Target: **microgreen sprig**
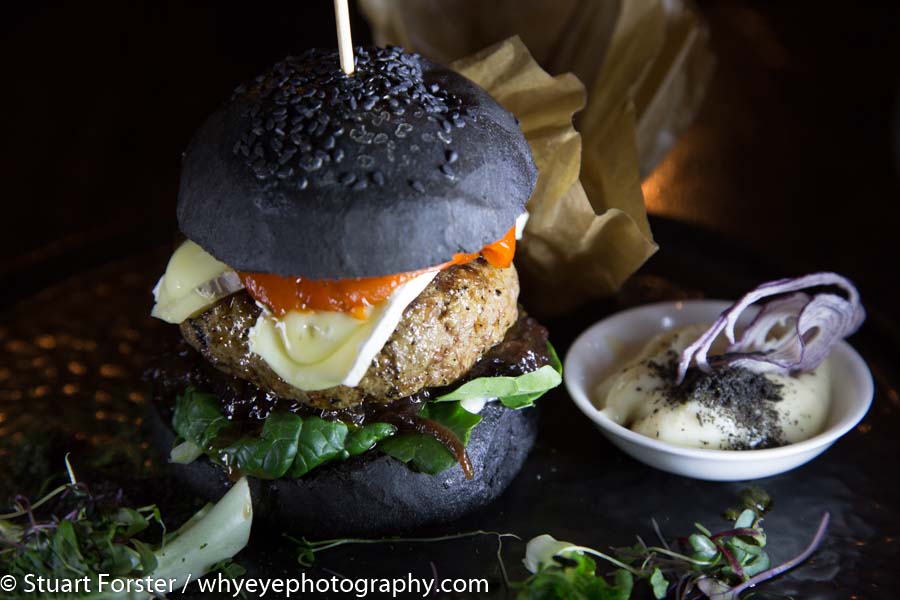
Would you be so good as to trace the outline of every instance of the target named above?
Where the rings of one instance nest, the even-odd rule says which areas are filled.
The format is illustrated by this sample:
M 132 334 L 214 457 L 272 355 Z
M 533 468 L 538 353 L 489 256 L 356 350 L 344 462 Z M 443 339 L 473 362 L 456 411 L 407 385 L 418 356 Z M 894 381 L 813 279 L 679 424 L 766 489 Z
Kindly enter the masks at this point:
M 417 542 L 437 542 L 488 534 L 499 538 L 497 555 L 504 581 L 510 589 L 516 590 L 518 600 L 630 600 L 636 584 L 644 582 L 658 600 L 669 597 L 686 600 L 704 596 L 712 600 L 737 600 L 744 591 L 799 565 L 810 557 L 823 542 L 830 516 L 825 513 L 811 543 L 800 555 L 774 568 L 765 549 L 768 537 L 762 527 L 763 517 L 771 505 L 771 499 L 762 488 L 752 487 L 738 493 L 739 505 L 724 512 L 731 526 L 715 533 L 700 523 L 694 523 L 695 532 L 669 545 L 655 520 L 651 520 L 659 545 L 648 545 L 639 536 L 634 546 L 614 548 L 606 552 L 558 540 L 545 533 L 528 541 L 524 563 L 532 575 L 524 581 L 510 583 L 502 556 L 503 538 L 521 539 L 515 534 L 479 531 L 429 538 L 394 538 L 372 539 L 346 538 L 317 541 L 285 536 L 297 544 L 299 565 L 307 568 L 314 563 L 317 553 L 342 545 Z M 599 573 L 596 558 L 615 567 L 611 574 Z
M 121 490 L 109 492 L 95 492 L 86 483 L 78 481 L 67 455 L 65 461 L 68 483 L 58 486 L 33 503 L 23 496 L 16 496 L 14 511 L 0 516 L 0 569 L 13 575 L 40 574 L 57 579 L 95 578 L 98 573 L 106 573 L 118 577 L 147 575 L 157 566 L 156 556 L 137 536 L 155 523 L 164 535 L 165 529 L 158 508 L 153 505 L 136 508 L 125 507 Z M 53 510 L 49 516 L 39 516 L 38 509 L 47 507 L 52 500 Z
M 172 582 L 173 589 L 186 585 L 190 577 L 196 578 L 217 568 L 230 577 L 239 577 L 241 569 L 229 560 L 247 544 L 252 522 L 252 508 L 249 488 L 245 479 L 239 480 L 217 504 L 204 507 L 175 532 L 167 533 L 158 508 L 154 505 L 133 508 L 126 505 L 122 490 L 100 492 L 77 479 L 67 456 L 66 461 L 67 483 L 52 490 L 33 503 L 21 495 L 14 499 L 14 511 L 0 515 L 0 572 L 11 575 L 20 581 L 30 575 L 60 582 L 87 581 L 74 597 L 103 598 L 86 590 L 99 590 L 100 575 L 121 580 L 150 578 Z M 149 598 L 151 594 L 138 592 L 134 598 Z M 151 529 L 157 530 L 154 536 L 147 536 Z
M 310 567 L 315 563 L 316 553 L 340 546 L 351 544 L 414 543 L 429 543 L 455 540 L 483 536 L 495 537 L 497 541 L 496 556 L 505 587 L 511 586 L 507 570 L 502 557 L 504 538 L 510 538 L 521 541 L 520 537 L 515 534 L 481 530 L 471 531 L 434 537 L 354 538 L 340 538 L 327 540 L 313 541 L 284 534 L 284 537 L 297 545 L 298 555 L 297 560 L 300 567 Z
M 736 600 L 743 591 L 799 565 L 813 554 L 823 540 L 829 520 L 828 512 L 824 515 L 812 541 L 803 553 L 781 565 L 773 567 L 765 549 L 767 538 L 762 526 L 763 517 L 772 501 L 761 488 L 753 487 L 739 492 L 740 507 L 727 510 L 726 515 L 733 523 L 729 529 L 714 533 L 700 523 L 695 523 L 695 532 L 677 541 L 680 552 L 672 549 L 661 534 L 657 522 L 652 522 L 661 545 L 649 546 L 639 537 L 635 546 L 613 549 L 610 554 L 556 540 L 549 536 L 540 536 L 530 541 L 526 553 L 525 564 L 533 574 L 520 588 L 519 600 L 543 598 L 546 586 L 553 586 L 556 597 L 583 597 L 599 600 L 616 600 L 629 598 L 634 581 L 646 581 L 657 600 L 670 596 L 682 600 L 703 595 L 713 600 Z M 586 554 L 597 557 L 617 567 L 612 583 L 596 573 L 594 562 L 584 560 Z M 599 591 L 593 595 L 567 596 L 560 586 L 562 581 L 567 581 L 571 590 L 593 586 Z M 605 581 L 601 586 L 596 583 L 597 578 Z

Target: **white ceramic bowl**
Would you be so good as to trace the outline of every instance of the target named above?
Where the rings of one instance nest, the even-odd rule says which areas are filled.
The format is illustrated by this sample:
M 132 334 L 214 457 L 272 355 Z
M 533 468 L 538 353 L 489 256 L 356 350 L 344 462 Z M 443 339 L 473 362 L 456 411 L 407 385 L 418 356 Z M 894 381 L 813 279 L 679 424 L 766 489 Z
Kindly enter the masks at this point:
M 865 362 L 849 344 L 841 342 L 832 349 L 831 407 L 825 431 L 809 439 L 777 448 L 739 451 L 688 448 L 654 439 L 632 431 L 616 423 L 594 407 L 592 400 L 593 391 L 603 379 L 614 372 L 629 357 L 621 355 L 623 347 L 638 347 L 663 330 L 698 323 L 712 323 L 731 302 L 712 300 L 692 300 L 652 304 L 617 313 L 591 326 L 576 339 L 565 358 L 564 375 L 566 386 L 575 403 L 612 443 L 637 460 L 659 469 L 692 478 L 721 481 L 749 480 L 778 474 L 797 467 L 815 458 L 856 425 L 866 414 L 871 404 L 874 390 L 871 374 Z

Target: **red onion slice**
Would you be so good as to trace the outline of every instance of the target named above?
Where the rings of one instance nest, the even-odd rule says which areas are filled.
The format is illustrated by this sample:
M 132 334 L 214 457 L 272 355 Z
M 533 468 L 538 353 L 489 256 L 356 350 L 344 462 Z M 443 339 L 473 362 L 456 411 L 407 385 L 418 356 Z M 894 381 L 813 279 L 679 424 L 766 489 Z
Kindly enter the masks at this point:
M 210 301 L 214 301 L 229 295 L 244 288 L 243 282 L 235 271 L 229 270 L 214 278 L 207 281 L 196 288 L 197 293 Z
M 683 351 L 679 364 L 677 382 L 682 382 L 693 360 L 701 371 L 708 373 L 714 368 L 710 363 L 742 367 L 759 372 L 774 372 L 784 374 L 814 369 L 825 360 L 834 344 L 855 332 L 865 319 L 865 312 L 860 302 L 858 291 L 850 281 L 835 273 L 823 272 L 765 283 L 745 295 L 722 313 L 710 329 Z M 768 301 L 736 341 L 735 330 L 739 318 L 746 309 L 765 298 L 791 294 Z M 722 356 L 709 357 L 709 351 L 715 341 L 723 331 L 730 344 Z M 821 293 L 811 296 L 800 290 L 821 286 L 837 286 L 846 293 L 847 298 L 831 293 Z

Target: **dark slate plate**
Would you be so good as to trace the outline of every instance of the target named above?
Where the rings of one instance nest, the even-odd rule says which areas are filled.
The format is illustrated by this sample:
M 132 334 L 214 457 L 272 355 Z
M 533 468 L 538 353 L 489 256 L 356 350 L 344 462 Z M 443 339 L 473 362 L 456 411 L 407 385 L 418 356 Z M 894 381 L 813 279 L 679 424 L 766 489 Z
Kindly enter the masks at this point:
M 83 479 L 115 481 L 135 503 L 159 503 L 174 524 L 198 504 L 181 493 L 149 450 L 140 431 L 145 391 L 138 377 L 168 329 L 149 318 L 150 289 L 166 261 L 168 250 L 158 249 L 73 275 L 37 294 L 20 295 L 0 320 L 0 498 L 35 488 L 48 473 L 59 470 L 64 452 L 70 451 Z M 875 402 L 867 419 L 820 458 L 794 471 L 758 482 L 776 499 L 767 521 L 772 558 L 781 561 L 800 551 L 809 540 L 823 511 L 831 511 L 832 523 L 827 540 L 813 560 L 762 589 L 774 597 L 794 596 L 808 599 L 881 597 L 900 586 L 900 576 L 892 558 L 898 555 L 900 490 L 890 465 L 900 449 L 897 376 L 899 346 L 895 325 L 870 306 L 869 320 L 852 342 L 868 361 L 877 385 Z M 688 533 L 696 520 L 718 527 L 721 510 L 729 505 L 742 484 L 700 482 L 669 475 L 641 465 L 616 450 L 582 417 L 561 388 L 544 398 L 538 444 L 521 473 L 501 499 L 484 510 L 453 523 L 407 534 L 431 536 L 479 529 L 515 533 L 526 539 L 546 531 L 559 538 L 600 548 L 633 543 L 635 534 L 652 538 L 651 518 L 656 518 L 668 538 Z M 616 299 L 597 303 L 549 324 L 554 342 L 562 353 L 581 330 L 614 310 L 645 302 L 682 297 L 732 297 L 766 279 L 800 272 L 797 267 L 772 266 L 708 233 L 669 221 L 656 221 L 653 228 L 662 249 Z M 392 577 L 488 578 L 492 597 L 505 597 L 495 538 L 484 536 L 446 542 L 343 546 L 322 554 L 307 576 Z M 239 558 L 253 576 L 301 576 L 293 548 L 277 531 L 257 530 Z M 522 579 L 524 544 L 506 539 L 502 553 L 512 579 Z M 17 280 L 3 289 L 29 289 L 30 282 Z M 44 278 L 58 266 L 48 265 L 39 274 Z M 69 255 L 66 266 L 79 262 Z

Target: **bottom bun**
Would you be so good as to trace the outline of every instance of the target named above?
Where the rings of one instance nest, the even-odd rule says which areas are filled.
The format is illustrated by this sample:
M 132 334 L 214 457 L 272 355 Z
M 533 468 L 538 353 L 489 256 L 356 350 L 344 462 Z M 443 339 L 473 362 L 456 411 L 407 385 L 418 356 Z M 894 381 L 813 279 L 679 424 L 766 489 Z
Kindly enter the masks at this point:
M 301 478 L 293 479 L 264 480 L 249 478 L 256 518 L 263 523 L 276 524 L 279 529 L 312 538 L 392 535 L 418 527 L 454 520 L 486 505 L 499 496 L 517 475 L 534 443 L 537 432 L 537 408 L 511 410 L 492 402 L 481 413 L 483 419 L 472 431 L 467 450 L 475 475 L 472 481 L 467 480 L 459 464 L 436 475 L 415 472 L 405 464 L 376 450 L 341 462 L 321 466 Z M 203 457 L 187 465 L 169 464 L 170 468 L 189 493 L 211 500 L 218 500 L 231 484 L 223 469 Z M 169 423 L 161 417 L 154 402 L 150 402 L 151 414 L 147 422 L 156 448 L 167 458 L 176 436 Z

